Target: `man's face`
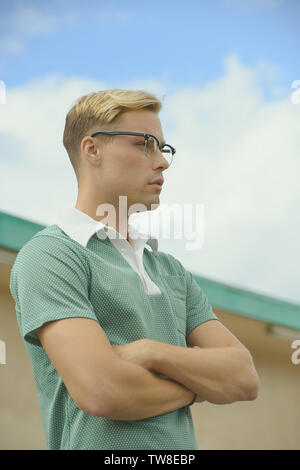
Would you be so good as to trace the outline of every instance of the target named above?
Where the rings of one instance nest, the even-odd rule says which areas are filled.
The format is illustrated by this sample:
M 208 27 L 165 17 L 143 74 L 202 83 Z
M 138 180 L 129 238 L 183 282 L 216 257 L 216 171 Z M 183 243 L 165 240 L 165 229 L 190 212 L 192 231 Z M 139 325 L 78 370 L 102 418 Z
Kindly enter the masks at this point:
M 119 195 L 127 196 L 127 211 L 132 204 L 138 203 L 143 204 L 147 207 L 147 210 L 151 210 L 151 204 L 157 204 L 153 208 L 155 209 L 159 203 L 159 197 L 162 190 L 149 183 L 158 178 L 163 177 L 163 171 L 169 167 L 168 162 L 158 148 L 154 154 L 148 156 L 145 155 L 143 136 L 120 135 L 115 135 L 109 145 L 103 146 L 101 139 L 93 138 L 94 144 L 102 156 L 98 166 L 89 166 L 89 173 L 92 179 L 93 191 L 96 197 L 98 196 L 101 201 L 117 205 L 119 200 Z M 164 142 L 164 137 L 160 121 L 157 114 L 148 110 L 128 111 L 121 115 L 115 130 L 123 131 L 149 133 L 157 137 L 160 143 Z

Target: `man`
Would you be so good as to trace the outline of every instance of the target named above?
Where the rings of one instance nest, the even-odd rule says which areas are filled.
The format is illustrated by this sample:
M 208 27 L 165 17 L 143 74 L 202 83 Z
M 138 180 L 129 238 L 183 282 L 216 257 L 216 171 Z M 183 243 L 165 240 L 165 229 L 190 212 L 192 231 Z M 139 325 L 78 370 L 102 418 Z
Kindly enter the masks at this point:
M 81 97 L 68 113 L 64 133 L 64 142 L 78 181 L 78 195 L 75 207 L 66 212 L 57 224 L 49 226 L 36 234 L 21 249 L 12 268 L 10 289 L 15 300 L 19 327 L 32 362 L 48 449 L 198 449 L 189 405 L 195 401 L 220 404 L 243 400 L 252 400 L 257 397 L 258 377 L 249 351 L 218 319 L 191 273 L 172 255 L 158 251 L 158 241 L 150 234 L 138 232 L 129 221 L 129 215 L 139 210 L 150 210 L 158 206 L 162 185 L 152 184 L 158 180 L 161 184 L 176 150 L 164 142 L 164 136 L 158 114 L 162 104 L 156 97 L 143 91 L 108 90 Z M 126 201 L 128 210 L 123 211 L 121 195 Z

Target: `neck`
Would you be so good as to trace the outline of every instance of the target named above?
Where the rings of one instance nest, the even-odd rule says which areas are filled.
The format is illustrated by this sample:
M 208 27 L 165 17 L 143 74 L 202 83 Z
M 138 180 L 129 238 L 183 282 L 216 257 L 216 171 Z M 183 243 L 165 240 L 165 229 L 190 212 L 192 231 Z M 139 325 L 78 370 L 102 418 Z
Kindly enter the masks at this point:
M 102 210 L 100 214 L 96 214 L 98 207 L 102 204 L 95 205 L 95 206 L 81 203 L 83 202 L 77 200 L 75 207 L 77 209 L 91 217 L 91 218 L 108 226 L 112 227 L 126 239 L 128 240 L 128 218 L 126 213 L 126 217 L 121 217 L 120 215 L 121 213 L 117 207 L 115 210 L 110 210 L 104 211 L 104 216 Z

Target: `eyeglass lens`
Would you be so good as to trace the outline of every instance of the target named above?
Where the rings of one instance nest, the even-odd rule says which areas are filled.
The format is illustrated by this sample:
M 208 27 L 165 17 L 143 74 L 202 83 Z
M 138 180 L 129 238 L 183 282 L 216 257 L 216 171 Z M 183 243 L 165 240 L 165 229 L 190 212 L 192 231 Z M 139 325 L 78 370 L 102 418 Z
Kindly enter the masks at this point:
M 148 140 L 145 139 L 145 147 L 146 153 L 150 156 L 154 154 L 157 151 L 158 147 L 157 141 L 153 137 L 149 136 Z M 162 147 L 162 152 L 164 157 L 170 165 L 172 161 L 173 157 L 172 153 L 171 148 L 166 145 Z

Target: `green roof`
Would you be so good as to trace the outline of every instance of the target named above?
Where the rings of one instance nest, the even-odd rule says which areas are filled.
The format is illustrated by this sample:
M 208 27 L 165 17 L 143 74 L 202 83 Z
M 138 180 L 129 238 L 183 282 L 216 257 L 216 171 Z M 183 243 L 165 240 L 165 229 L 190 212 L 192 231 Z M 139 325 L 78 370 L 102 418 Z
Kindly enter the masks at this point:
M 194 272 L 192 273 L 196 281 L 203 290 L 207 296 L 211 305 L 215 308 L 239 315 L 269 323 L 282 326 L 300 331 L 300 305 L 276 298 L 233 286 L 225 283 L 203 277 Z M 27 241 L 30 240 L 35 233 L 45 228 L 45 226 L 4 212 L 0 212 L 0 247 L 10 250 L 18 252 Z

